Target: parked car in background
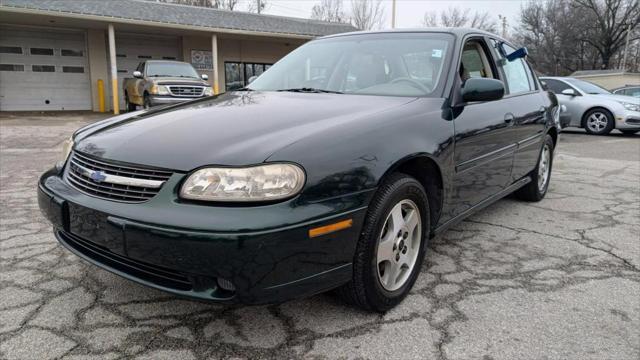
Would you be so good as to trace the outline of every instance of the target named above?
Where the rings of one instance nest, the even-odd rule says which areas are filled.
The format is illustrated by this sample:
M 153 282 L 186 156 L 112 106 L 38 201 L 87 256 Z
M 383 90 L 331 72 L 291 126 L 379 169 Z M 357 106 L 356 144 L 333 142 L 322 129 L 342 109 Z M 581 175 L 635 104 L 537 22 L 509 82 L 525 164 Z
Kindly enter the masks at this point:
M 199 75 L 192 65 L 184 62 L 163 60 L 148 60 L 140 63 L 133 74 L 134 78 L 125 78 L 123 86 L 125 101 L 127 111 L 134 111 L 140 106 L 147 108 L 157 105 L 177 103 L 213 95 L 212 87 L 205 81 L 209 79 L 205 74 Z
M 640 98 L 640 86 L 627 85 L 627 86 L 622 87 L 612 90 L 612 93 L 618 95 L 632 96 L 633 97 Z
M 541 82 L 548 90 L 555 93 L 561 105 L 566 106 L 566 110 L 560 114 L 562 127 L 578 127 L 583 128 L 590 134 L 604 135 L 616 128 L 625 134 L 633 134 L 640 131 L 640 101 L 634 97 L 622 95 L 616 95 L 597 85 L 583 80 L 565 77 L 540 77 Z
M 559 106 L 555 95 L 544 91 L 526 60 L 512 54 L 525 54 L 494 34 L 472 29 L 444 29 L 340 34 L 308 42 L 286 56 L 245 88 L 214 97 L 115 117 L 80 129 L 65 144 L 62 161 L 42 176 L 39 183 L 39 204 L 61 244 L 89 262 L 137 282 L 183 296 L 220 302 L 273 303 L 335 289 L 344 300 L 365 309 L 384 312 L 399 303 L 410 291 L 421 271 L 430 238 L 501 198 L 515 192 L 521 200 L 536 202 L 544 198 L 550 182 L 554 150 L 558 141 Z

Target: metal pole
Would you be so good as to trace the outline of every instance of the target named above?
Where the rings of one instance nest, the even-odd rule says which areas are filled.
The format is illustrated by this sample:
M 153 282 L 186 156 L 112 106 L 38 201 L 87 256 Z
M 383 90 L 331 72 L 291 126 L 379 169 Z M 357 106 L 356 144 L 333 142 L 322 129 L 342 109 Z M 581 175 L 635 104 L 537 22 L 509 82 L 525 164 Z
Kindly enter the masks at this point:
M 257 4 L 257 13 L 260 14 L 261 12 L 261 0 L 256 0 Z
M 211 42 L 212 46 L 212 56 L 213 78 L 213 89 L 215 95 L 219 94 L 219 81 L 218 58 L 218 47 L 217 36 L 216 34 L 212 34 Z
M 631 30 L 631 24 L 628 24 L 627 27 L 626 42 L 625 46 L 623 59 L 622 70 L 624 72 L 626 71 L 626 67 L 627 55 L 629 44 L 629 37 Z
M 396 0 L 392 0 L 392 22 L 391 27 L 394 28 L 396 27 Z
M 109 46 L 110 68 L 111 82 L 112 98 L 113 114 L 119 114 L 118 86 L 117 68 L 116 57 L 115 37 L 114 28 L 113 24 L 108 24 L 108 40 Z

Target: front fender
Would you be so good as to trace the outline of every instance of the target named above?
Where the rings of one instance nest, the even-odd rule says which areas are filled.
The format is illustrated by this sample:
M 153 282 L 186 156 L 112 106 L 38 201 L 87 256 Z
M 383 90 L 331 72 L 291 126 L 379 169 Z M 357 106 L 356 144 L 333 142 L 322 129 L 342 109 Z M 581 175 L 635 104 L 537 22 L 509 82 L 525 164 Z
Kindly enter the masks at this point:
M 451 172 L 453 161 L 453 143 L 454 129 L 453 122 L 445 119 L 444 99 L 421 98 L 398 107 L 376 114 L 365 119 L 356 119 L 340 126 L 327 129 L 309 136 L 274 153 L 265 161 L 292 161 L 303 166 L 308 177 L 300 200 L 314 202 L 333 197 L 343 196 L 350 193 L 374 191 L 384 176 L 407 159 L 418 156 L 426 156 L 435 161 L 441 170 L 443 184 L 451 184 Z

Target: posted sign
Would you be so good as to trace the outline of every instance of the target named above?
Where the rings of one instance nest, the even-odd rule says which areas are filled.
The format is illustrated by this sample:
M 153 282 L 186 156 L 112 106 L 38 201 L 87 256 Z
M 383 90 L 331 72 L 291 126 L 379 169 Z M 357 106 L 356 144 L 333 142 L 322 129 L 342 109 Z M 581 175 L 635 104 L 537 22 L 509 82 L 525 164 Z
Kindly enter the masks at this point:
M 201 50 L 197 50 L 191 49 L 191 63 L 195 69 L 200 70 L 213 70 L 212 53 L 211 51 Z

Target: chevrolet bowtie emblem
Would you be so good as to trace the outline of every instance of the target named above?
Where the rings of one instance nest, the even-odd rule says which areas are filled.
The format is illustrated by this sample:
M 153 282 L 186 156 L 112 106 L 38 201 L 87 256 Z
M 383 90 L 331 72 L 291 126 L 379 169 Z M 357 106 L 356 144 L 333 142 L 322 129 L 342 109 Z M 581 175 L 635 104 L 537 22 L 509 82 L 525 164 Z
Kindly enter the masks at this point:
M 90 178 L 96 182 L 99 183 L 105 180 L 106 179 L 106 175 L 100 171 L 94 171 L 90 173 Z

